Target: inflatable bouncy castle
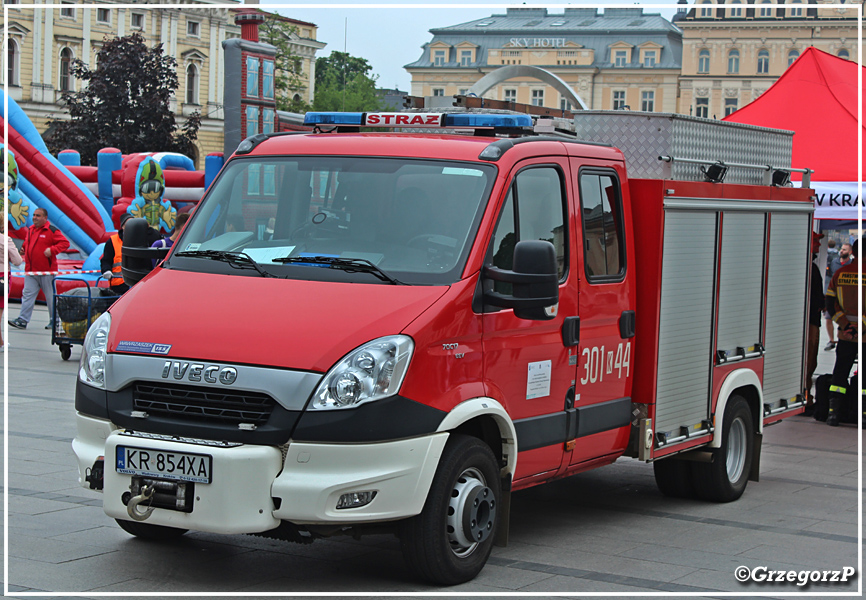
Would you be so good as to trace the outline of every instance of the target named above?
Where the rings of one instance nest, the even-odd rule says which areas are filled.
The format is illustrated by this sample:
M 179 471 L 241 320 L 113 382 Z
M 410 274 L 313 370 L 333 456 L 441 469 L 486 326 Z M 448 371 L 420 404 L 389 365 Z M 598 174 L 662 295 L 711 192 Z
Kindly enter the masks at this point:
M 122 155 L 118 149 L 106 148 L 99 153 L 97 167 L 82 167 L 77 151 L 62 151 L 57 158 L 51 155 L 34 125 L 15 101 L 0 90 L 0 125 L 8 128 L 8 148 L 3 148 L 15 159 L 6 162 L 17 166 L 17 188 L 9 194 L 7 232 L 10 237 L 23 239 L 27 227 L 31 226 L 33 210 L 40 207 L 46 209 L 50 223 L 61 231 L 71 243 L 70 257 L 59 260 L 59 270 L 81 273 L 76 280 L 57 281 L 58 292 L 83 285 L 82 279 L 99 280 L 99 262 L 104 242 L 117 230 L 123 212 L 148 218 L 151 224 L 165 234 L 172 229 L 176 212 L 191 210 L 222 166 L 222 153 L 206 157 L 204 172 L 195 170 L 192 159 L 176 153 L 148 153 Z M 23 271 L 12 270 L 9 280 L 9 298 L 19 299 L 23 288 Z M 161 182 L 161 186 L 149 185 L 148 189 L 160 187 L 158 200 L 151 191 L 147 200 L 137 183 L 142 177 Z M 8 115 L 3 111 L 8 101 Z

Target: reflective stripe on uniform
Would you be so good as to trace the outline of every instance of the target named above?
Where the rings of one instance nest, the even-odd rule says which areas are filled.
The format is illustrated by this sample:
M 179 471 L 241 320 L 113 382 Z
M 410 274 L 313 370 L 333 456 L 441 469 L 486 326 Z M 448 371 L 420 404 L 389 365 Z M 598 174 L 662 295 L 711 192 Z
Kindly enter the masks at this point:
M 834 385 L 832 385 L 828 388 L 830 392 L 838 392 L 844 394 L 847 392 L 847 389 L 843 387 Z

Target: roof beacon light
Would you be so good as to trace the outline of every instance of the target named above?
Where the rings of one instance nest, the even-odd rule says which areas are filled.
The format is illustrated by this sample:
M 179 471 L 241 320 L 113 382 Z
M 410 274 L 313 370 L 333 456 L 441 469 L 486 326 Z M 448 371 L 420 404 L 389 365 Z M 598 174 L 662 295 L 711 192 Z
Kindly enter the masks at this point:
M 371 128 L 383 127 L 388 128 L 408 127 L 413 128 L 477 128 L 500 129 L 532 128 L 532 118 L 528 115 L 518 114 L 446 113 L 369 113 L 311 112 L 306 114 L 304 124 L 308 126 L 325 125 L 366 127 Z

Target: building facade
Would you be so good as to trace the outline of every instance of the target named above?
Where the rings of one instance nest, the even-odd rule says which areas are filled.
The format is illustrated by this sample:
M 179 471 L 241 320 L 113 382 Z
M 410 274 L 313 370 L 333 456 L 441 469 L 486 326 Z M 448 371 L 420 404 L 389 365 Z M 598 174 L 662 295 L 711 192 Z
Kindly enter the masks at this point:
M 681 71 L 682 33 L 678 28 L 658 14 L 644 13 L 641 7 L 624 8 L 607 8 L 600 12 L 594 8 L 565 8 L 563 13 L 553 13 L 544 8 L 508 8 L 507 12 L 453 26 L 429 30 L 434 38 L 423 47 L 422 57 L 405 67 L 412 76 L 411 94 L 421 96 L 448 96 L 465 92 L 484 75 L 504 65 L 532 65 L 548 70 L 569 85 L 590 109 L 628 108 L 635 110 L 675 112 L 677 107 L 678 80 Z M 552 87 L 534 78 L 524 77 L 502 82 L 482 95 L 489 98 L 563 109 L 572 108 L 567 99 Z
M 50 119 L 64 116 L 59 99 L 64 92 L 77 90 L 81 83 L 70 74 L 71 63 L 78 58 L 93 66 L 105 38 L 141 33 L 149 45 L 162 44 L 165 52 L 177 60 L 178 89 L 170 105 L 181 125 L 191 113 L 199 111 L 202 117 L 197 143 L 198 156 L 192 157 L 200 169 L 207 153 L 223 151 L 224 127 L 225 61 L 223 41 L 240 37 L 240 27 L 233 21 L 241 3 L 231 0 L 195 0 L 182 9 L 177 9 L 175 0 L 149 0 L 148 5 L 133 7 L 113 1 L 88 3 L 87 8 L 63 0 L 63 8 L 42 8 L 40 0 L 34 0 L 34 4 L 7 5 L 9 10 L 7 64 L 2 75 L 10 94 L 20 105 L 40 132 L 45 133 Z M 310 80 L 305 93 L 311 99 L 314 89 L 315 51 L 324 45 L 315 41 L 316 25 L 288 19 L 297 31 L 290 45 L 301 59 L 300 70 Z M 162 8 L 158 4 L 173 5 Z
M 680 78 L 680 113 L 712 118 L 721 118 L 754 100 L 770 87 L 808 46 L 850 60 L 856 60 L 858 48 L 857 10 L 854 4 L 862 4 L 862 0 L 856 0 L 850 7 L 824 6 L 828 4 L 840 4 L 839 0 L 760 0 L 718 0 L 717 4 L 699 0 L 697 6 L 674 17 L 674 23 L 683 30 L 682 74 Z

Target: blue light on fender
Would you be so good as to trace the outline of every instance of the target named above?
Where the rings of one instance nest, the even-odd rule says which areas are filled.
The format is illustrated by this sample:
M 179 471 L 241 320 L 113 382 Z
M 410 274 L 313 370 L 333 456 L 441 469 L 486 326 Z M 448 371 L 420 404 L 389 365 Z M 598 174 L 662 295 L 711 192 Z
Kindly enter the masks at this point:
M 492 128 L 532 128 L 532 120 L 531 116 L 522 114 L 518 115 L 492 114 L 451 113 L 445 115 L 443 127 Z
M 337 125 L 360 126 L 363 124 L 363 119 L 364 113 L 354 112 L 309 112 L 305 114 L 304 125 L 310 126 L 321 125 Z

